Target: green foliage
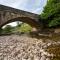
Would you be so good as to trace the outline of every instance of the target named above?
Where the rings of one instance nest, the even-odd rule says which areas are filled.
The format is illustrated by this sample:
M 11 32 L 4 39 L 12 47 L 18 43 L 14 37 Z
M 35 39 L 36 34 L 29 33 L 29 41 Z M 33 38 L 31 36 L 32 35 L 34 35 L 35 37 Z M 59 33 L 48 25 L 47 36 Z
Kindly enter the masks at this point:
M 58 25 L 60 25 L 60 0 L 48 0 L 47 3 L 47 4 L 44 8 L 44 10 L 42 14 L 41 13 L 41 18 L 49 24 L 46 24 L 50 27 Z
M 31 26 L 25 23 L 23 23 L 20 28 L 20 31 L 23 32 L 30 32 L 32 28 Z
M 13 27 L 10 25 L 5 25 L 7 26 L 3 29 L 3 33 L 11 33 L 24 32 L 30 32 L 32 28 L 31 26 L 25 23 L 21 23 L 21 24 L 16 25 L 18 26 Z
M 17 22 L 17 27 L 20 27 L 22 23 L 21 24 L 18 20 Z
M 8 25 L 3 29 L 4 34 L 5 33 L 11 33 L 12 31 L 12 26 Z
M 53 20 L 49 23 L 49 27 L 53 26 L 57 26 L 57 24 L 60 25 L 60 18 L 55 19 L 57 18 L 54 19 L 56 20 Z
M 4 29 L 0 28 L 0 34 L 4 31 L 2 30 Z

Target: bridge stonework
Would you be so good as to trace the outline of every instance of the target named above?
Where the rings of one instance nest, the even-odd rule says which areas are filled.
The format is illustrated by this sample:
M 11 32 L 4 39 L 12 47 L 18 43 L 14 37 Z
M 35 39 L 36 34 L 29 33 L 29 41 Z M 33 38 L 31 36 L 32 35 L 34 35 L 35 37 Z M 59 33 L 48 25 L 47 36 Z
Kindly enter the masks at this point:
M 14 21 L 21 21 L 29 24 L 33 27 L 37 27 L 35 28 L 40 27 L 40 24 L 38 19 L 39 15 L 37 14 L 32 13 L 21 10 L 9 7 L 2 5 L 0 5 L 0 27 L 1 27 L 6 24 Z

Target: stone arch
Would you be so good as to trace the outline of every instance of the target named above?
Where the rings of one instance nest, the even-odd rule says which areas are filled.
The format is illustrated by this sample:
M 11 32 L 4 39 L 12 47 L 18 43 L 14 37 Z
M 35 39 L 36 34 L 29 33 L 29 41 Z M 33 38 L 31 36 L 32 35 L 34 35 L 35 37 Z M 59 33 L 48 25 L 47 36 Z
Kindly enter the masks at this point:
M 10 7 L 2 5 L 0 5 L 0 27 L 1 27 L 6 24 L 14 21 L 21 21 L 26 23 L 32 26 L 32 27 L 39 28 L 41 24 L 39 21 L 39 17 L 38 19 L 39 15 L 34 13 L 33 13 L 21 10 Z
M 28 24 L 32 27 L 38 28 L 39 26 L 38 22 L 34 21 L 35 20 L 28 17 L 18 17 L 16 18 L 15 18 L 8 20 L 3 22 L 5 23 L 2 23 L 1 27 L 9 23 L 17 21 L 20 21 Z

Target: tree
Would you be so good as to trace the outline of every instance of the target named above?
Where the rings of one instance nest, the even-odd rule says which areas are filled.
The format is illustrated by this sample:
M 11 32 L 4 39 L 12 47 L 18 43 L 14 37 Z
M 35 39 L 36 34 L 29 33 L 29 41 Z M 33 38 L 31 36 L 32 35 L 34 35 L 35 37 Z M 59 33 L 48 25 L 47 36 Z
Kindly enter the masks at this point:
M 0 28 L 0 34 L 2 34 L 3 30 L 4 29 Z
M 17 21 L 17 27 L 20 27 L 21 25 L 20 21 Z
M 25 23 L 22 23 L 20 29 L 21 32 L 30 32 L 32 28 L 31 26 Z
M 47 4 L 44 8 L 44 10 L 42 14 L 41 15 L 42 20 L 43 18 L 43 21 L 46 21 L 48 27 L 56 26 L 60 25 L 60 0 L 47 0 Z
M 11 25 L 7 25 L 3 30 L 4 30 L 4 33 L 11 33 L 12 31 L 12 26 Z

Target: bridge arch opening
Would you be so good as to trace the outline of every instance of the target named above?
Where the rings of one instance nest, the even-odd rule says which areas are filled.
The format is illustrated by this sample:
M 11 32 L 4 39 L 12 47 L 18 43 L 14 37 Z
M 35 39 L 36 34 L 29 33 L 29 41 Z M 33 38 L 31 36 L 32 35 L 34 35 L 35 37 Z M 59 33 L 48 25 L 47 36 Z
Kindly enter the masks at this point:
M 11 27 L 15 27 L 19 24 L 24 23 L 20 21 L 12 21 L 14 22 L 9 22 L 4 24 L 2 27 L 3 29 L 8 25 L 13 26 Z
M 27 25 L 29 25 L 27 26 L 29 31 L 36 31 L 36 26 L 35 26 L 35 22 L 33 21 L 34 20 L 26 17 L 18 17 L 18 18 L 15 18 L 7 21 L 2 25 L 2 29 L 5 25 L 9 25 L 9 23 L 12 23 L 12 22 L 19 22 L 19 24 L 21 25 L 20 23 L 23 23 Z M 29 20 L 28 20 L 29 19 Z M 29 27 L 28 26 L 29 26 Z M 25 29 L 25 28 L 24 28 Z M 19 31 L 18 32 L 19 32 Z M 26 31 L 25 31 L 26 32 Z
M 27 33 L 31 32 L 32 28 L 29 24 L 18 21 L 15 21 L 15 23 L 17 25 L 12 25 L 10 24 L 14 24 L 14 22 L 9 23 L 2 27 L 3 31 L 3 34 L 10 33 L 19 33 L 17 34 L 23 33 Z

